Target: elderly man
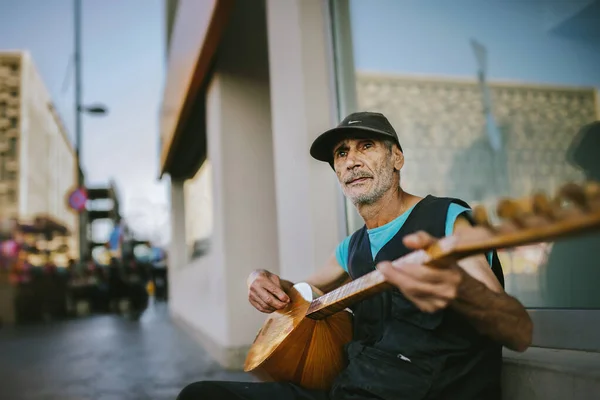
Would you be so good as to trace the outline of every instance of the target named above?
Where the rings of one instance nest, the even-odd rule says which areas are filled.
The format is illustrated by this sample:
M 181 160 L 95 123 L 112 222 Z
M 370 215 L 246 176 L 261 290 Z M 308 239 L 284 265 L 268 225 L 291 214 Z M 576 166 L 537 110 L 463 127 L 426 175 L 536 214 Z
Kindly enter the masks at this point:
M 336 127 L 320 135 L 311 146 L 311 155 L 318 160 L 326 162 L 333 168 L 346 197 L 351 200 L 364 220 L 365 225 L 341 242 L 321 269 L 306 281 L 324 292 L 328 292 L 377 268 L 396 288 L 363 300 L 353 307 L 354 339 L 347 347 L 348 363 L 329 392 L 307 390 L 286 382 L 252 383 L 230 382 L 198 382 L 188 386 L 181 393 L 178 399 L 387 399 L 500 399 L 501 346 L 523 352 L 531 343 L 532 323 L 524 307 L 515 299 L 504 292 L 502 269 L 495 253 L 471 257 L 445 269 L 434 268 L 419 264 L 395 266 L 391 261 L 430 244 L 437 238 L 470 229 L 469 207 L 461 200 L 428 196 L 422 198 L 404 191 L 400 179 L 404 156 L 397 134 L 385 116 L 379 113 L 361 112 L 349 115 Z M 293 284 L 264 269 L 252 273 L 248 279 L 249 302 L 261 312 L 268 313 L 284 307 L 290 300 L 283 289 Z

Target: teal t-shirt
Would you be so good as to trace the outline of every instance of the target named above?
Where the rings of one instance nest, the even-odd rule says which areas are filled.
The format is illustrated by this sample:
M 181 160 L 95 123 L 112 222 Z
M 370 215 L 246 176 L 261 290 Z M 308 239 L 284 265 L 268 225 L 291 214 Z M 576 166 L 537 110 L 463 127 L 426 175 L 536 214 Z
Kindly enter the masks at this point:
M 384 225 L 379 227 L 367 230 L 371 247 L 371 253 L 374 260 L 381 248 L 398 233 L 414 208 L 413 206 L 395 219 Z M 448 236 L 452 234 L 455 222 L 458 216 L 464 213 L 470 213 L 471 210 L 455 203 L 451 203 L 448 209 L 445 228 L 445 235 Z M 339 265 L 348 273 L 348 258 L 350 235 L 341 242 L 336 249 L 336 258 Z M 491 252 L 488 256 L 488 261 L 491 266 Z

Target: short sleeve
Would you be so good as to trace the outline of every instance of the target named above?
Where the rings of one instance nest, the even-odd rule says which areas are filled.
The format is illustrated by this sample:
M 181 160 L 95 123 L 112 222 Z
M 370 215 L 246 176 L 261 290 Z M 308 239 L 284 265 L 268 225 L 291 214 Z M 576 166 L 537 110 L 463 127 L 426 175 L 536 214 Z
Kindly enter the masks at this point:
M 461 214 L 466 213 L 470 213 L 471 211 L 470 209 L 455 203 L 451 203 L 448 209 L 445 228 L 445 236 L 449 236 L 453 234 L 454 226 L 456 220 Z M 492 254 L 491 252 L 485 255 L 491 267 L 492 263 Z
M 339 265 L 348 273 L 348 258 L 349 244 L 351 236 L 348 236 L 337 246 L 335 254 L 336 255 L 336 259 Z

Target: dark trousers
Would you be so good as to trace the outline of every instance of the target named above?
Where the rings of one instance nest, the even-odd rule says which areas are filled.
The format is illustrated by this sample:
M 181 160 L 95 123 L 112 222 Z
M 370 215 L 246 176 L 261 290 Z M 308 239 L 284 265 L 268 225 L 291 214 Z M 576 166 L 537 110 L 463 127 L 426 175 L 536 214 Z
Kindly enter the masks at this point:
M 501 400 L 500 382 L 500 370 L 494 365 L 483 365 L 487 368 L 473 369 L 473 365 L 468 366 L 469 360 L 461 360 L 454 364 L 446 361 L 447 371 L 440 373 L 440 369 L 416 359 L 407 362 L 380 350 L 372 348 L 359 348 L 355 347 L 350 348 L 348 365 L 335 380 L 330 391 L 307 390 L 290 383 L 278 382 L 253 383 L 239 382 L 208 381 L 196 382 L 184 388 L 176 400 L 256 400 L 260 399 L 271 400 L 425 400 Z
M 201 381 L 189 385 L 183 389 L 176 400 L 267 400 L 329 400 L 327 392 L 304 389 L 289 383 L 270 382 L 260 383 L 235 382 L 219 381 Z

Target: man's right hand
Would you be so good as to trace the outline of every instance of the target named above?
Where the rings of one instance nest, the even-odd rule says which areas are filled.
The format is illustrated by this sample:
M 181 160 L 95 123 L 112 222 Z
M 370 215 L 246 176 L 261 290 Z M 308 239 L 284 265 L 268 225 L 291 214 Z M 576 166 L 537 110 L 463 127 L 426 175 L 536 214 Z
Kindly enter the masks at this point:
M 248 282 L 248 292 L 249 302 L 258 310 L 264 313 L 270 313 L 283 308 L 289 304 L 290 300 L 289 296 L 284 292 L 283 287 L 289 283 L 281 280 L 277 275 L 265 270 L 256 270 L 249 275 Z

